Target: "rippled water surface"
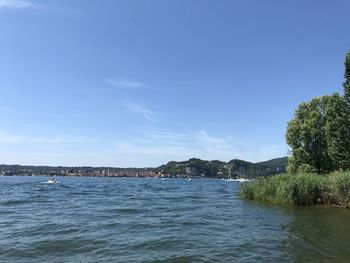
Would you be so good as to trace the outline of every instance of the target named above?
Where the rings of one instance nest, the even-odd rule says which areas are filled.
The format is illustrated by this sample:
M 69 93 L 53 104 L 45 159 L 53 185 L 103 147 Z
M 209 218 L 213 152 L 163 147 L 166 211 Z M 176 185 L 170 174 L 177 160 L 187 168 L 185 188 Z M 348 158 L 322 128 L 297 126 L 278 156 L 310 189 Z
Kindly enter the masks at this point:
M 200 180 L 168 179 L 164 181 L 158 179 L 84 178 L 62 177 L 56 185 L 45 184 L 47 177 L 0 177 L 0 262 L 7 262 L 295 262 L 329 262 L 350 262 L 350 211 L 346 209 L 328 208 L 295 208 L 263 205 L 241 200 L 238 195 L 239 183 L 216 180 Z

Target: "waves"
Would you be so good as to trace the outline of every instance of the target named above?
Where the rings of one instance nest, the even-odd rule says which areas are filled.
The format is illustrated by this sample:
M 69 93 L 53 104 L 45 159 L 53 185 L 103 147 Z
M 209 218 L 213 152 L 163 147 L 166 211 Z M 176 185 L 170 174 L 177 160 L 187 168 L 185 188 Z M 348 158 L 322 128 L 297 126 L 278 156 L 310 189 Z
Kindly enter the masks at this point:
M 164 181 L 153 179 L 60 178 L 61 184 L 53 185 L 42 184 L 43 178 L 35 177 L 22 177 L 12 178 L 0 178 L 0 254 L 5 262 L 234 262 L 291 262 L 306 254 L 299 244 L 306 244 L 313 252 L 312 257 L 317 259 L 317 251 L 313 243 L 305 237 L 304 218 L 313 225 L 312 213 L 306 215 L 289 208 L 266 206 L 242 201 L 238 196 L 238 185 L 218 180 L 193 180 L 190 184 L 187 180 L 171 179 Z M 347 232 L 340 234 L 342 227 L 326 226 L 336 234 L 329 235 L 333 243 L 332 249 L 336 249 L 337 237 L 342 236 L 342 245 L 337 246 L 346 249 L 350 243 L 344 242 Z M 317 216 L 324 218 L 318 227 L 324 229 L 328 219 L 341 225 L 346 221 L 330 219 L 323 214 Z M 315 231 L 307 235 L 313 237 L 312 242 L 317 242 L 319 232 Z M 350 218 L 345 211 L 340 218 Z M 315 244 L 322 247 L 328 242 Z M 327 233 L 320 232 L 323 238 Z
M 9 261 L 20 262 L 31 260 L 40 261 L 71 262 L 102 261 L 123 262 L 211 262 L 215 258 L 225 261 L 231 257 L 230 251 L 232 247 L 239 248 L 238 240 L 243 237 L 243 233 L 235 228 L 241 226 L 237 213 L 241 205 L 234 195 L 237 190 L 233 184 L 228 185 L 224 182 L 211 180 L 195 180 L 190 183 L 186 180 L 125 179 L 105 180 L 101 178 L 61 178 L 61 184 L 47 185 L 41 183 L 42 178 L 19 178 L 7 184 L 7 188 L 2 187 L 1 192 L 12 190 L 0 203 L 1 222 L 8 226 L 1 233 L 1 241 L 6 246 L 1 246 L 0 251 Z
M 3 206 L 17 206 L 27 204 L 29 204 L 33 201 L 27 200 L 11 199 L 8 200 L 0 202 L 0 205 Z

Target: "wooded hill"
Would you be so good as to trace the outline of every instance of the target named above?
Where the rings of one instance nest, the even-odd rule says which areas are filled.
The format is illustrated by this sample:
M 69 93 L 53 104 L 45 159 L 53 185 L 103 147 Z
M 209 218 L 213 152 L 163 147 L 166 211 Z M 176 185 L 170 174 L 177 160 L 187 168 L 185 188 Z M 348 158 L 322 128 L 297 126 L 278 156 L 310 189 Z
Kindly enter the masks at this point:
M 178 175 L 201 176 L 209 177 L 230 178 L 242 177 L 249 178 L 263 177 L 285 172 L 288 164 L 288 157 L 282 157 L 263 162 L 255 163 L 245 161 L 237 159 L 234 159 L 226 163 L 218 160 L 210 161 L 193 158 L 186 161 L 178 162 L 172 161 L 157 168 L 165 174 Z

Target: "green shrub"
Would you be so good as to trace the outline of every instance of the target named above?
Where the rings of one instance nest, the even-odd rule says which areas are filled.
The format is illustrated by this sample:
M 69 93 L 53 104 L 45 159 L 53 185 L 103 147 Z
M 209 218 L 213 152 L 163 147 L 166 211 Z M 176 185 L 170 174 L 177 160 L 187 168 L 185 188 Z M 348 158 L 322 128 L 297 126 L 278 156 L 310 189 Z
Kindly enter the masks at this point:
M 280 204 L 298 205 L 335 204 L 344 206 L 350 204 L 350 172 L 346 173 L 336 173 L 329 175 L 323 175 L 307 173 L 291 174 L 282 174 L 258 180 L 241 186 L 240 193 L 243 198 L 271 203 Z

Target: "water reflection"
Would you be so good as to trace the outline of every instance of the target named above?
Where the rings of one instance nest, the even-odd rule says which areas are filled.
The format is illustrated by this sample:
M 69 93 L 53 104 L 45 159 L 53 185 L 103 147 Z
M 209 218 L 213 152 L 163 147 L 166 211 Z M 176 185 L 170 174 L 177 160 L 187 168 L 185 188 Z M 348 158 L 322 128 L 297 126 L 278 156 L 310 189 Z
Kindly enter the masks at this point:
M 302 208 L 294 208 L 294 219 L 291 223 L 289 229 L 289 237 L 286 246 L 288 254 L 292 256 L 295 262 L 350 262 L 350 209 L 334 208 L 304 207 Z

